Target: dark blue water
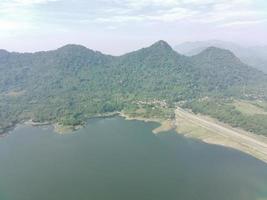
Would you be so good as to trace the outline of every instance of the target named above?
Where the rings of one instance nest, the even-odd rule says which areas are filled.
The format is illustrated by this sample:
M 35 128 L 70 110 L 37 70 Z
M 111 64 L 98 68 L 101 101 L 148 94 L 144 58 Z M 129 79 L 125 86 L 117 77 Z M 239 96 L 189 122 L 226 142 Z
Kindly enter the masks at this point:
M 138 121 L 127 121 L 118 117 L 113 118 L 91 120 L 86 127 L 73 134 L 63 136 L 53 132 L 51 127 L 41 128 L 36 127 L 20 126 L 8 136 L 0 139 L 0 200 L 140 200 L 260 200 L 267 199 L 267 165 L 247 155 L 237 151 L 202 143 L 191 139 L 187 139 L 171 131 L 156 135 L 151 132 L 158 125 L 154 123 L 146 123 Z

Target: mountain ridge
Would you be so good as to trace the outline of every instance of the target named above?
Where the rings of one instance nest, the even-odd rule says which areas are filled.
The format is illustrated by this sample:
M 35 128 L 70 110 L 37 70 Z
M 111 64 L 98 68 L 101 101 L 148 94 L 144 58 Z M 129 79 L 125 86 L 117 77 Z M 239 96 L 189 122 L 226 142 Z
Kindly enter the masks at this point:
M 266 98 L 266 90 L 267 76 L 257 70 L 242 63 L 231 52 L 215 48 L 211 48 L 197 56 L 189 57 L 179 54 L 175 51 L 165 41 L 158 41 L 150 46 L 119 56 L 112 56 L 77 45 L 66 45 L 55 50 L 32 53 L 11 53 L 4 59 L 0 57 L 0 127 L 3 129 L 24 120 L 31 119 L 42 122 L 49 121 L 70 125 L 83 123 L 88 117 L 110 112 L 119 111 L 134 106 L 136 101 L 158 100 L 167 102 L 171 105 L 177 102 L 213 96 L 243 98 Z M 244 86 L 246 86 L 246 93 L 244 94 Z
M 51 52 L 70 49 L 68 50 L 75 49 L 81 49 L 94 52 L 103 54 L 103 55 L 115 57 L 120 57 L 143 49 L 152 48 L 156 48 L 161 49 L 159 48 L 166 49 L 173 50 L 173 49 L 167 42 L 163 40 L 159 40 L 151 45 L 150 46 L 141 48 L 134 51 L 128 52 L 121 55 L 115 55 L 107 54 L 97 50 L 95 50 L 81 44 L 77 44 L 73 43 L 66 44 L 54 49 L 50 50 L 44 50 L 33 52 L 25 52 L 13 51 L 9 51 L 4 49 L 0 49 L 0 53 L 17 54 L 27 54 L 31 55 L 34 54 Z
M 205 49 L 211 46 L 214 46 L 219 48 L 231 50 L 237 57 L 241 59 L 241 61 L 265 73 L 267 73 L 267 47 L 265 46 L 258 46 L 244 47 L 240 45 L 236 44 L 232 42 L 228 42 L 217 40 L 207 40 L 207 41 L 185 42 L 175 46 L 174 49 L 178 52 L 184 55 L 190 56 L 198 54 Z

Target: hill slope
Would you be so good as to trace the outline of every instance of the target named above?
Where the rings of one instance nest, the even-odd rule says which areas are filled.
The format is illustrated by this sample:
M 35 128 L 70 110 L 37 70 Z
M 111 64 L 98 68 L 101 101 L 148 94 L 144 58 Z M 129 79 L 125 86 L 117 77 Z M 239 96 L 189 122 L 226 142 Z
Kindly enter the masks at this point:
M 267 73 L 267 47 L 261 46 L 245 47 L 238 45 L 234 43 L 221 41 L 217 40 L 212 40 L 208 41 L 188 42 L 186 42 L 181 44 L 174 47 L 176 51 L 185 55 L 190 56 L 198 54 L 205 49 L 212 46 L 224 49 L 227 49 L 231 51 L 245 63 L 254 67 L 255 68 Z
M 230 52 L 216 48 L 210 48 L 195 56 L 189 57 L 178 54 L 165 41 L 160 41 L 148 47 L 117 57 L 106 55 L 79 45 L 67 45 L 53 51 L 20 54 L 0 51 L 0 125 L 2 132 L 7 128 L 19 122 L 30 119 L 39 122 L 50 121 L 72 126 L 81 124 L 89 117 L 109 112 L 118 111 L 135 106 L 133 102 L 158 100 L 166 101 L 171 105 L 177 101 L 199 99 L 208 96 L 219 96 L 223 97 L 232 96 L 236 98 L 266 98 L 266 89 L 267 77 L 259 71 L 244 64 Z M 244 91 L 244 87 L 247 89 L 245 93 L 239 91 Z

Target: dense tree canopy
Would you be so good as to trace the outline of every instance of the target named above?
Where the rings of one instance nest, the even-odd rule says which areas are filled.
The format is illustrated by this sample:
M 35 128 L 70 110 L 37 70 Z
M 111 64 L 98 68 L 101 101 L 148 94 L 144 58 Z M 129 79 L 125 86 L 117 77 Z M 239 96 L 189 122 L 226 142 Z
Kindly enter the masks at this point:
M 68 45 L 53 51 L 33 53 L 10 53 L 1 49 L 0 54 L 0 126 L 2 130 L 24 120 L 30 119 L 41 122 L 48 121 L 71 125 L 81 124 L 89 117 L 108 112 L 119 111 L 128 107 L 136 100 L 150 100 L 154 99 L 165 100 L 170 103 L 201 98 L 207 96 L 246 98 L 266 99 L 267 94 L 266 89 L 267 77 L 259 71 L 244 64 L 230 52 L 216 48 L 210 48 L 193 57 L 187 57 L 176 53 L 165 41 L 159 41 L 151 46 L 125 55 L 116 57 L 103 54 L 78 45 Z

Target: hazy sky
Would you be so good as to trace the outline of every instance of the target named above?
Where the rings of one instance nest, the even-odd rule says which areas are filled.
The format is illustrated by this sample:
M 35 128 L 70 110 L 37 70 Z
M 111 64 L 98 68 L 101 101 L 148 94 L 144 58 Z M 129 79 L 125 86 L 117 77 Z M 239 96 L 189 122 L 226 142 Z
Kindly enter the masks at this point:
M 267 0 L 0 0 L 0 49 L 7 49 L 13 51 L 32 51 L 53 49 L 68 43 L 75 43 L 84 45 L 90 48 L 113 54 L 119 54 L 148 45 L 158 40 L 163 39 L 173 45 L 186 41 L 217 39 L 238 42 L 236 43 L 247 44 L 267 45 Z

